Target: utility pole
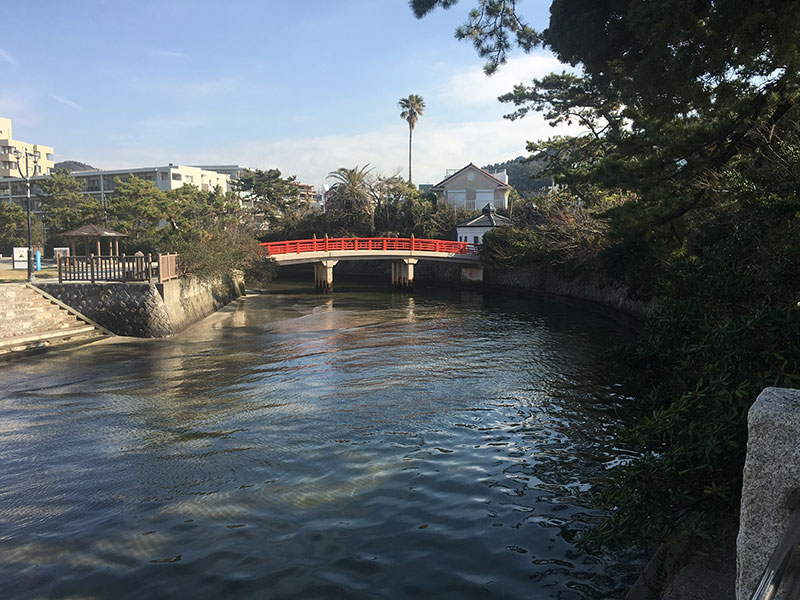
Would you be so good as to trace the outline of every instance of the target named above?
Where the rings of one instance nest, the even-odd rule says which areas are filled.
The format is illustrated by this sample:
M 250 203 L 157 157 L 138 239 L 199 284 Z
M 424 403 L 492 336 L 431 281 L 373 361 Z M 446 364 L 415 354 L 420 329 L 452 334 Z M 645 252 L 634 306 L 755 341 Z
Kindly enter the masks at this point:
M 21 176 L 25 179 L 26 183 L 27 211 L 27 243 L 28 247 L 27 276 L 27 282 L 35 282 L 33 250 L 32 243 L 32 221 L 31 190 L 31 175 L 29 165 L 29 159 L 33 157 L 34 165 L 34 175 L 41 155 L 39 151 L 30 151 L 25 149 L 24 154 L 25 160 L 25 173 L 23 174 L 21 166 L 21 160 L 23 152 L 16 148 L 12 148 L 11 153 L 17 158 L 17 168 Z

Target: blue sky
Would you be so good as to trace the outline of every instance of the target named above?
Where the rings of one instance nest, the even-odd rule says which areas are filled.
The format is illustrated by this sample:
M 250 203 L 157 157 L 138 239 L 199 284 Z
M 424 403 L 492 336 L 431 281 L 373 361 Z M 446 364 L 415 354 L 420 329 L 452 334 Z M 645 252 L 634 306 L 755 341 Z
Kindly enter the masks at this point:
M 454 28 L 465 20 L 472 1 L 463 0 L 449 11 L 438 11 L 422 20 L 415 20 L 405 0 L 261 0 L 193 1 L 45 0 L 32 13 L 23 2 L 7 2 L 3 8 L 6 30 L 0 42 L 0 115 L 12 119 L 16 139 L 54 146 L 57 160 L 75 159 L 103 168 L 152 166 L 160 164 L 235 163 L 263 169 L 275 167 L 308 183 L 320 185 L 330 170 L 369 163 L 380 173 L 406 172 L 408 127 L 400 118 L 396 101 L 412 93 L 423 95 L 427 107 L 414 132 L 414 183 L 434 183 L 443 177 L 445 169 L 501 161 L 524 153 L 525 141 L 555 134 L 536 114 L 511 124 L 501 117 L 511 109 L 495 99 L 515 84 L 563 67 L 548 53 L 518 54 L 492 79 L 481 73 L 482 62 L 470 44 L 453 39 Z M 539 27 L 546 26 L 548 2 L 529 0 L 521 6 L 526 17 Z

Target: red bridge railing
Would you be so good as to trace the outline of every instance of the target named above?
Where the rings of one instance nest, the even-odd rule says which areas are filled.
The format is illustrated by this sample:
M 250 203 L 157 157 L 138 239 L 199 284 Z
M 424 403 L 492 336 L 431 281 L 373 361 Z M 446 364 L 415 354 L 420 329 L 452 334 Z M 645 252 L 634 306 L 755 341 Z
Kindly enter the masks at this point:
M 342 251 L 415 251 L 438 252 L 456 254 L 479 254 L 479 247 L 474 244 L 446 240 L 407 238 L 326 238 L 308 239 L 261 243 L 270 256 L 294 253 Z

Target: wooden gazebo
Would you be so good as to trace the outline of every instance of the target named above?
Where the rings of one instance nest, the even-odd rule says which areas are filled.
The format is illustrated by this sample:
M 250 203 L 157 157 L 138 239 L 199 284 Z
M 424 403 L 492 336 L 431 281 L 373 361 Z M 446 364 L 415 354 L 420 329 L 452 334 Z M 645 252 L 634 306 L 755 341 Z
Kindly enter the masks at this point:
M 119 238 L 128 236 L 125 234 L 92 224 L 87 224 L 71 231 L 60 234 L 61 236 L 69 239 L 70 249 L 70 256 L 76 256 L 75 252 L 76 240 L 80 239 L 84 240 L 86 256 L 90 255 L 90 240 L 96 241 L 96 256 L 102 256 L 101 239 L 107 239 L 109 252 L 107 256 L 119 256 Z

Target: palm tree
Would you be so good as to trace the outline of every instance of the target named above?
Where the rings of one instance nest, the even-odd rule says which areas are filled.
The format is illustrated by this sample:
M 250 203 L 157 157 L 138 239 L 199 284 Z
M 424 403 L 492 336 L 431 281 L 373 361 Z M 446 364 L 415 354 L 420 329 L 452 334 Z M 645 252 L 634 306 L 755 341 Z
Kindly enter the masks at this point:
M 408 181 L 412 184 L 411 154 L 412 132 L 420 116 L 422 116 L 425 108 L 424 100 L 420 95 L 412 94 L 405 98 L 401 98 L 398 103 L 398 107 L 402 110 L 400 117 L 407 121 L 409 126 L 409 174 Z
M 339 233 L 368 235 L 372 233 L 374 215 L 371 191 L 372 185 L 369 164 L 359 168 L 357 165 L 354 169 L 340 168 L 328 174 L 328 178 L 334 181 L 327 195 L 326 202 L 327 223 Z

